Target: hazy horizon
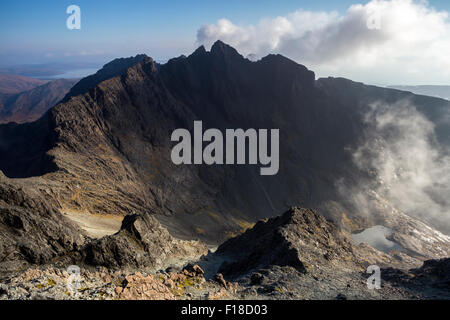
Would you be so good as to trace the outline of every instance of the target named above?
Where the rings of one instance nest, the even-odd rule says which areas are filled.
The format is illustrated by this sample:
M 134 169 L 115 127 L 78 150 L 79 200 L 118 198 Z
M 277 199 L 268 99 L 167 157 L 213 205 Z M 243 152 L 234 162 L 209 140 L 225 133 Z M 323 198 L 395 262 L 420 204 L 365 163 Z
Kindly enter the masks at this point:
M 43 67 L 53 65 L 50 76 L 86 69 L 99 68 L 115 58 L 134 56 L 143 52 L 157 61 L 166 61 L 171 58 L 189 54 L 202 44 L 208 49 L 213 42 L 219 39 L 233 46 L 244 56 L 251 54 L 257 58 L 272 53 L 279 53 L 307 67 L 316 73 L 317 78 L 330 76 L 343 77 L 370 84 L 387 85 L 450 85 L 450 62 L 446 58 L 450 52 L 450 3 L 442 0 L 419 1 L 414 0 L 328 1 L 257 1 L 216 3 L 173 1 L 169 4 L 165 2 L 132 0 L 125 3 L 80 0 L 75 2 L 49 0 L 33 3 L 20 0 L 0 3 L 0 38 L 3 44 L 0 49 L 0 72 L 19 66 Z M 70 30 L 66 27 L 67 7 L 74 4 L 81 8 L 81 30 Z M 371 29 L 368 24 L 375 12 L 379 18 L 379 28 Z M 65 67 L 54 67 L 63 63 Z

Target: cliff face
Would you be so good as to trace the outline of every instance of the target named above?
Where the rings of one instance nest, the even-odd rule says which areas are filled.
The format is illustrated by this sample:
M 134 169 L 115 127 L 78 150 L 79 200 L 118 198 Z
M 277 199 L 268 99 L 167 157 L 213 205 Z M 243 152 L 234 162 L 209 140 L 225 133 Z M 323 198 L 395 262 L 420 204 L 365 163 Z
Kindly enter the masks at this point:
M 155 214 L 173 235 L 184 238 L 201 238 L 215 243 L 249 226 L 254 221 L 279 214 L 292 205 L 322 208 L 321 213 L 339 222 L 343 212 L 355 213 L 335 185 L 343 179 L 352 182 L 370 178 L 354 165 L 347 148 L 357 143 L 362 137 L 365 125 L 364 114 L 374 101 L 392 102 L 410 98 L 432 118 L 440 109 L 449 107 L 446 101 L 430 98 L 418 98 L 408 93 L 368 86 L 343 79 L 315 79 L 314 72 L 280 55 L 270 55 L 256 62 L 245 59 L 234 49 L 218 41 L 208 53 L 202 46 L 190 56 L 173 59 L 163 65 L 157 65 L 152 59 L 143 56 L 115 61 L 93 76 L 81 81 L 63 101 L 34 123 L 19 125 L 12 124 L 0 126 L 0 168 L 8 177 L 30 179 L 53 196 L 55 210 L 124 215 L 135 213 Z M 223 166 L 175 166 L 170 159 L 171 146 L 170 135 L 175 128 L 192 128 L 194 120 L 203 120 L 203 128 L 253 128 L 280 129 L 280 170 L 276 176 L 259 176 L 259 167 L 245 165 Z M 443 124 L 437 127 L 445 133 L 449 125 Z
M 56 200 L 45 190 L 28 181 L 23 184 L 13 182 L 0 173 L 0 248 L 0 269 L 2 276 L 6 276 L 9 272 L 22 269 L 29 264 L 46 264 L 68 254 L 75 252 L 85 244 L 85 238 L 79 228 L 71 223 L 58 212 Z

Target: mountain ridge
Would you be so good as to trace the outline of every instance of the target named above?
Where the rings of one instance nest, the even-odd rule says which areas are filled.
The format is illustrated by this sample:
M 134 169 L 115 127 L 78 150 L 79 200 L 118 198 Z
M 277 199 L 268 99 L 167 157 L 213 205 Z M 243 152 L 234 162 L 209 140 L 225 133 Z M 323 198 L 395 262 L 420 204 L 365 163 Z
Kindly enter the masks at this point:
M 249 61 L 221 42 L 209 52 L 201 48 L 189 56 L 173 59 L 163 65 L 158 65 L 150 58 L 141 56 L 128 67 L 115 72 L 113 78 L 103 79 L 101 70 L 98 77 L 89 78 L 84 93 L 69 96 L 35 122 L 23 125 L 11 124 L 0 126 L 0 168 L 8 178 L 7 182 L 19 189 L 27 182 L 44 197 L 53 199 L 51 206 L 54 211 L 63 213 L 70 210 L 95 214 L 113 214 L 121 216 L 138 213 L 154 215 L 177 238 L 190 240 L 199 238 L 209 243 L 218 243 L 241 232 L 257 220 L 274 216 L 294 205 L 319 209 L 322 214 L 350 232 L 374 225 L 380 217 L 359 217 L 359 212 L 337 188 L 337 184 L 344 179 L 350 182 L 370 181 L 370 175 L 360 170 L 352 161 L 347 147 L 357 144 L 364 135 L 364 113 L 374 101 L 381 100 L 390 103 L 403 99 L 411 99 L 432 119 L 437 119 L 441 109 L 448 108 L 448 101 L 418 97 L 404 92 L 368 86 L 345 79 L 315 79 L 314 73 L 305 67 L 279 55 L 271 55 L 256 62 Z M 170 160 L 170 134 L 176 127 L 192 130 L 193 120 L 203 120 L 205 128 L 281 128 L 280 173 L 273 177 L 261 177 L 253 166 L 175 166 Z M 436 129 L 442 131 L 443 138 L 448 127 L 446 122 Z M 344 211 L 356 226 L 343 220 Z M 434 258 L 434 253 L 425 252 L 424 257 Z M 402 222 L 396 219 L 394 226 Z M 401 231 L 404 236 L 410 231 Z

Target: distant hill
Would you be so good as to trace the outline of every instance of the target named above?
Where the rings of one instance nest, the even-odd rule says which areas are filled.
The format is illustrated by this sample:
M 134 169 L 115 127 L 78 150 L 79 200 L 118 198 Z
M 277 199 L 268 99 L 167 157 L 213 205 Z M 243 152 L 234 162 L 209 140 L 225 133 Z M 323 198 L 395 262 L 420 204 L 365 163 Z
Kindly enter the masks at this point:
M 450 86 L 440 86 L 430 85 L 408 86 L 404 86 L 399 85 L 395 86 L 388 86 L 388 88 L 396 89 L 404 91 L 408 91 L 417 94 L 431 96 L 445 99 L 450 100 Z
M 36 87 L 44 84 L 48 82 L 47 80 L 42 80 L 16 75 L 10 75 L 0 74 L 0 94 L 5 95 L 16 94 L 25 91 L 30 90 Z
M 45 82 L 41 85 L 26 91 L 15 94 L 3 95 L 0 99 L 0 123 L 16 122 L 19 123 L 30 122 L 38 119 L 49 109 L 61 100 L 69 91 L 78 80 L 74 79 L 61 79 L 53 81 Z

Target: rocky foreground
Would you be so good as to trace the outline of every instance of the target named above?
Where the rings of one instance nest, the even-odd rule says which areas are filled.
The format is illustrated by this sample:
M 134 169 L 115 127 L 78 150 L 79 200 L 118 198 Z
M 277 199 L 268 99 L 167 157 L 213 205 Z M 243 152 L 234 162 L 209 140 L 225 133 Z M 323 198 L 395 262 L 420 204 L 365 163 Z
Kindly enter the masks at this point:
M 381 289 L 368 289 L 366 269 L 369 263 L 360 259 L 365 247 L 355 247 L 336 226 L 310 209 L 292 208 L 281 216 L 260 222 L 241 235 L 227 241 L 214 252 L 209 251 L 201 242 L 176 240 L 150 216 L 129 215 L 125 218 L 120 231 L 113 235 L 95 240 L 91 240 L 73 254 L 55 260 L 43 266 L 30 265 L 26 268 L 2 276 L 0 287 L 0 299 L 96 299 L 129 300 L 150 299 L 154 300 L 193 299 L 341 299 L 450 299 L 450 259 L 426 261 L 421 268 L 406 270 L 387 268 L 381 270 L 382 284 Z M 71 273 L 70 264 L 78 264 L 80 273 Z
M 0 285 L 0 299 L 52 299 L 63 300 L 72 299 L 95 300 L 163 300 L 186 299 L 207 299 L 211 300 L 236 298 L 239 285 L 227 282 L 219 277 L 215 280 L 206 281 L 203 275 L 203 270 L 196 265 L 190 268 L 186 268 L 179 272 L 161 271 L 153 274 L 137 272 L 112 271 L 105 268 L 97 268 L 85 269 L 81 272 L 78 284 L 72 290 L 68 283 L 73 283 L 67 270 L 51 267 L 31 269 L 9 279 Z

